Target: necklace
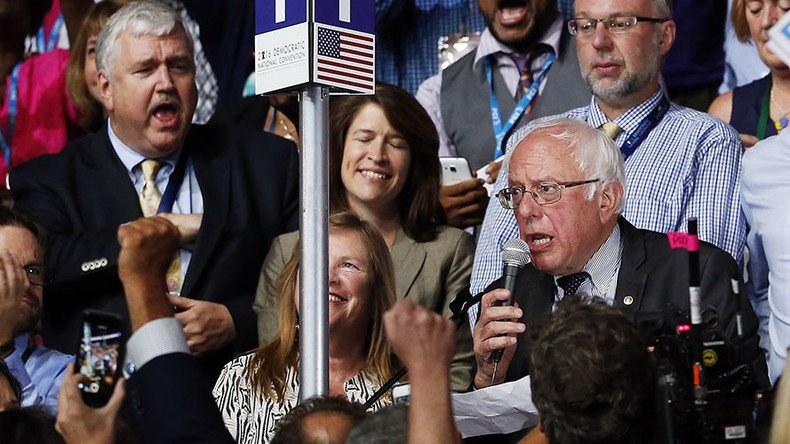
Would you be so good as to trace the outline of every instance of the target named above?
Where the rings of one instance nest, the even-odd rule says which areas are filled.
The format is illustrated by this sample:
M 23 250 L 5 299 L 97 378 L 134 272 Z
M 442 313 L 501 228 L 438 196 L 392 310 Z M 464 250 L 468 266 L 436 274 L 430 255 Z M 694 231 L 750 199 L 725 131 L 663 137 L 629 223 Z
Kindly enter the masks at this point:
M 790 108 L 788 110 L 781 113 L 781 116 L 778 121 L 774 121 L 774 125 L 776 129 L 777 133 L 787 127 L 790 122 L 787 116 L 790 112 Z M 774 98 L 774 90 L 771 86 L 770 98 L 771 104 L 775 105 L 776 109 L 779 109 L 777 104 Z

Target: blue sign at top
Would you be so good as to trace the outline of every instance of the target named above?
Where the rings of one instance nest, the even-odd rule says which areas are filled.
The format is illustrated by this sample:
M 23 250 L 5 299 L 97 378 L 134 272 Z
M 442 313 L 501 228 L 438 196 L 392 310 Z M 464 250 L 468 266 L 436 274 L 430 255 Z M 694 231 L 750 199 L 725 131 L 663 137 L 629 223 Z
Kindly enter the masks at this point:
M 313 0 L 315 5 L 315 21 L 319 23 L 336 26 L 372 34 L 374 33 L 374 0 Z
M 307 5 L 309 0 L 256 0 L 255 4 L 256 26 L 255 31 L 257 35 L 308 21 L 307 20 Z

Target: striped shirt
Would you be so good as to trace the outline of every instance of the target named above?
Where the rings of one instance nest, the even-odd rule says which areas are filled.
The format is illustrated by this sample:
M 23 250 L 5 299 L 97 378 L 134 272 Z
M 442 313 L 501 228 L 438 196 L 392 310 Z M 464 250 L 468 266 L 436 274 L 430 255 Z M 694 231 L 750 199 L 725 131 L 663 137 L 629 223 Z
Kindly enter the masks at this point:
M 247 365 L 254 355 L 250 353 L 241 356 L 226 364 L 214 386 L 213 393 L 225 425 L 237 443 L 267 443 L 272 439 L 277 423 L 299 403 L 299 379 L 296 370 L 289 368 L 285 378 L 284 402 L 280 403 L 276 398 L 269 398 L 253 388 L 246 372 Z M 360 374 L 344 383 L 344 390 L 349 401 L 353 402 L 364 403 L 380 388 L 380 383 L 374 382 Z M 391 403 L 390 398 L 385 396 L 372 405 L 369 411 L 375 411 Z
M 582 270 L 590 275 L 590 279 L 585 280 L 578 288 L 577 294 L 585 297 L 603 299 L 608 305 L 613 305 L 616 287 L 616 280 L 621 262 L 623 246 L 619 224 L 616 224 L 611 234 L 586 264 Z M 560 276 L 554 276 L 555 286 L 555 305 L 565 296 L 563 289 L 556 283 Z
M 740 260 L 745 240 L 745 221 L 740 209 L 739 183 L 742 146 L 737 134 L 729 125 L 698 111 L 671 104 L 667 113 L 625 163 L 626 185 L 624 217 L 636 227 L 663 233 L 671 231 L 687 231 L 687 218 L 695 217 L 699 218 L 699 237 L 729 252 L 736 260 Z M 502 266 L 500 248 L 505 242 L 519 235 L 514 211 L 501 208 L 496 197 L 492 194 L 481 230 L 476 250 L 470 286 L 471 293 L 476 294 L 502 275 Z M 623 130 L 614 141 L 620 146 L 660 101 L 662 93 L 659 91 L 645 102 L 629 110 L 615 121 Z M 561 116 L 584 120 L 594 127 L 599 127 L 608 121 L 593 97 L 589 106 L 571 110 Z M 524 126 L 513 133 L 505 149 L 510 152 L 525 135 L 528 130 Z M 508 186 L 507 164 L 502 170 L 494 187 L 495 191 Z M 472 321 L 476 320 L 477 310 L 475 306 L 469 313 Z

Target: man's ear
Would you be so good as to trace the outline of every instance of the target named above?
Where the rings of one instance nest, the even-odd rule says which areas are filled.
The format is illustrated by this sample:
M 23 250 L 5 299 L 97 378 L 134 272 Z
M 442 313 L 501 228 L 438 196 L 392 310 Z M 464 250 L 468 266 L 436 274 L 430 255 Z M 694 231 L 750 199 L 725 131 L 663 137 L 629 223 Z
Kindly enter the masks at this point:
M 99 90 L 102 100 L 103 105 L 107 109 L 108 113 L 114 109 L 113 106 L 112 88 L 110 84 L 109 79 L 104 69 L 100 69 L 98 73 L 98 80 Z
M 615 214 L 619 204 L 623 198 L 623 190 L 622 185 L 618 182 L 610 182 L 605 184 L 602 188 L 600 195 L 599 203 L 602 216 L 607 219 L 613 214 Z
M 659 31 L 659 46 L 660 54 L 663 58 L 671 48 L 675 40 L 676 34 L 676 23 L 671 19 L 665 22 L 656 24 L 660 27 Z

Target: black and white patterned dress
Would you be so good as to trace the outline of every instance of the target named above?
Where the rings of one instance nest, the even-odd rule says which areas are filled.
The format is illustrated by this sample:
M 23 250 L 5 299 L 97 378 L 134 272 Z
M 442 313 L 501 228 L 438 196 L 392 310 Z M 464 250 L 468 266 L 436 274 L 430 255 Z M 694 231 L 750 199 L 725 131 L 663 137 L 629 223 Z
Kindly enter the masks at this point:
M 276 398 L 266 398 L 263 393 L 253 390 L 245 371 L 253 353 L 242 355 L 225 365 L 213 389 L 213 395 L 217 403 L 227 429 L 238 443 L 268 443 L 271 439 L 277 422 L 294 407 L 298 404 L 299 394 L 299 378 L 293 367 L 287 370 L 284 400 L 281 404 Z M 381 385 L 378 381 L 372 381 L 359 374 L 344 383 L 344 390 L 349 401 L 363 403 L 369 399 Z M 384 396 L 368 410 L 375 411 L 391 403 L 389 396 Z

